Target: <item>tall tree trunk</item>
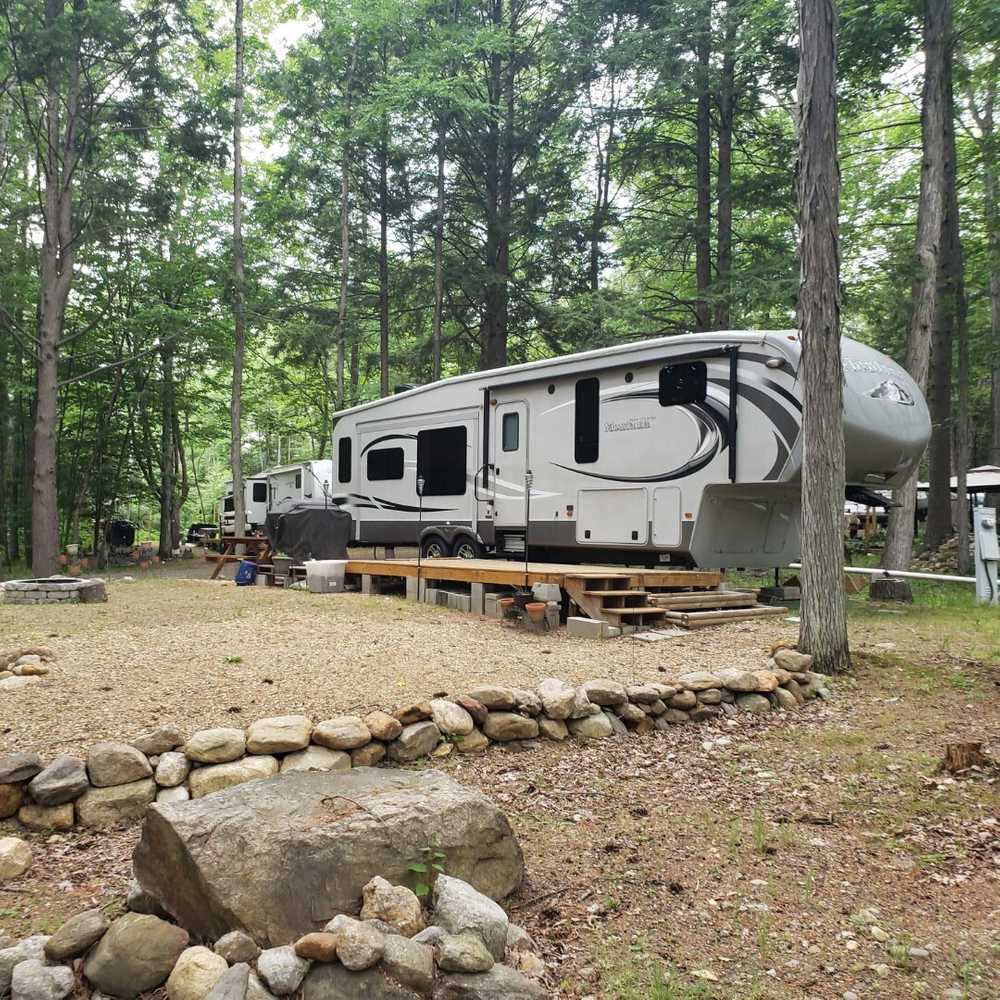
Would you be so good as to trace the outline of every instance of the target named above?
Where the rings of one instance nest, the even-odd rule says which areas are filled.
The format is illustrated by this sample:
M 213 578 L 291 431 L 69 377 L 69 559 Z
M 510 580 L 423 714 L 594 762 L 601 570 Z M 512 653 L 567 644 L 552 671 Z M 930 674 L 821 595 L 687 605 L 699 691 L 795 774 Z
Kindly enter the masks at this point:
M 350 165 L 353 84 L 357 55 L 357 41 L 353 40 L 345 81 L 345 112 L 344 135 L 341 164 L 340 221 L 340 284 L 336 341 L 336 401 L 338 410 L 345 407 L 346 322 L 348 299 L 350 253 Z
M 843 545 L 842 529 L 845 473 L 843 422 L 843 377 L 840 335 L 840 266 L 838 221 L 840 182 L 837 141 L 837 12 L 832 0 L 801 0 L 799 7 L 800 63 L 798 81 L 799 109 L 798 193 L 800 236 L 799 326 L 802 345 L 801 371 L 803 402 L 802 427 L 802 584 L 800 649 L 813 655 L 816 671 L 834 673 L 850 668 L 845 591 L 842 571 Z
M 245 267 L 242 222 L 242 123 L 244 96 L 244 0 L 236 0 L 235 31 L 235 83 L 233 145 L 233 167 L 234 189 L 233 214 L 234 339 L 233 371 L 230 410 L 231 429 L 230 458 L 233 486 L 234 514 L 234 529 L 237 536 L 245 532 L 246 519 L 242 454 L 242 397 L 244 361 L 246 341 L 245 288 Z
M 923 152 L 916 243 L 916 272 L 911 293 L 912 311 L 906 350 L 906 368 L 922 391 L 926 390 L 932 334 L 938 310 L 937 271 L 944 209 L 946 120 L 945 93 L 945 61 L 951 33 L 951 0 L 927 0 L 924 29 L 925 70 L 922 103 L 922 140 Z M 895 500 L 899 505 L 890 511 L 887 536 L 882 562 L 885 568 L 903 570 L 909 569 L 912 556 L 917 475 L 916 469 L 904 485 L 893 491 Z
M 380 393 L 383 398 L 389 394 L 389 277 L 388 254 L 388 127 L 387 120 L 383 117 L 379 148 L 379 208 L 380 242 L 378 268 L 379 272 L 379 314 L 380 336 Z
M 724 46 L 718 104 L 717 191 L 717 299 L 715 309 L 715 329 L 725 330 L 730 328 L 732 296 L 732 153 L 735 104 L 736 21 L 735 0 L 727 0 L 725 12 Z
M 168 559 L 173 555 L 172 520 L 174 501 L 174 455 L 176 443 L 173 438 L 174 418 L 174 384 L 173 341 L 166 341 L 161 350 L 161 428 L 159 464 L 160 476 L 159 504 L 160 508 L 158 553 L 161 559 Z
M 710 72 L 711 42 L 711 4 L 704 10 L 704 18 L 699 31 L 696 48 L 697 66 L 696 161 L 696 206 L 695 239 L 697 297 L 695 305 L 696 329 L 702 331 L 711 329 L 711 311 L 708 297 L 712 279 L 710 235 L 711 229 L 711 95 Z
M 445 149 L 447 130 L 446 115 L 440 114 L 438 120 L 437 142 L 436 205 L 434 232 L 434 304 L 432 334 L 432 377 L 435 381 L 441 378 L 442 364 L 442 330 L 444 295 L 444 267 L 443 256 L 445 209 Z

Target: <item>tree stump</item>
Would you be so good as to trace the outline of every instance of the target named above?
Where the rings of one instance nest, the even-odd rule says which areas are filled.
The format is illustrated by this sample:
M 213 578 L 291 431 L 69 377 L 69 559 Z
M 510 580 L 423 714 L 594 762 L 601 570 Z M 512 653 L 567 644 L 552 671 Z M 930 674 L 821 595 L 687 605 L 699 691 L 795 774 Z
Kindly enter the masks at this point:
M 982 742 L 964 742 L 960 743 L 946 744 L 944 758 L 939 769 L 954 774 L 976 767 L 991 767 L 994 761 L 982 752 Z
M 902 603 L 913 603 L 912 589 L 908 580 L 888 577 L 877 577 L 872 579 L 869 588 L 869 599 L 873 601 L 884 601 Z

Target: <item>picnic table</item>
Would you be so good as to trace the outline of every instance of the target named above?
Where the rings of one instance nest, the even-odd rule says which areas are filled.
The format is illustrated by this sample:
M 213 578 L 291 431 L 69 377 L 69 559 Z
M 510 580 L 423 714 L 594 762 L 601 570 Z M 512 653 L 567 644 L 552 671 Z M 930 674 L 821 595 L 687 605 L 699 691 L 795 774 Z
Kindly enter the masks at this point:
M 225 536 L 223 540 L 223 550 L 217 554 L 206 554 L 205 559 L 210 562 L 215 561 L 216 565 L 210 577 L 213 580 L 217 579 L 223 568 L 227 563 L 238 562 L 244 559 L 253 559 L 259 567 L 270 564 L 272 557 L 272 550 L 269 540 L 262 536 Z M 237 555 L 235 551 L 236 547 L 241 544 L 246 547 L 245 555 Z

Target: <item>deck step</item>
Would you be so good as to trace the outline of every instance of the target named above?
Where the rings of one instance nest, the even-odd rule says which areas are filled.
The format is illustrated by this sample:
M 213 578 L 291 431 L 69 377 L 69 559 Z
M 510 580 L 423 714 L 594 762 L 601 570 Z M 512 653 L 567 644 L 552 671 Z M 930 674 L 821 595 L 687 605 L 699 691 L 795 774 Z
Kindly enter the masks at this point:
M 639 607 L 623 607 L 619 608 L 611 607 L 605 607 L 602 609 L 604 614 L 617 617 L 631 617 L 648 615 L 662 617 L 667 613 L 663 610 L 652 606 L 647 605 Z
M 644 590 L 632 590 L 625 589 L 621 590 L 584 590 L 585 596 L 606 597 L 624 597 L 631 596 L 648 597 L 648 592 Z

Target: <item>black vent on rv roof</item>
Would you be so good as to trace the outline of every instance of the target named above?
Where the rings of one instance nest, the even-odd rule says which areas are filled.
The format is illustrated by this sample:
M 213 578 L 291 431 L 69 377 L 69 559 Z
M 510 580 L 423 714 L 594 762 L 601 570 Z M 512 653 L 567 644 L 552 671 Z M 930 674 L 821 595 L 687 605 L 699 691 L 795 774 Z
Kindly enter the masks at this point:
M 399 383 L 394 388 L 394 394 L 402 393 L 416 388 L 416 385 L 411 383 Z

